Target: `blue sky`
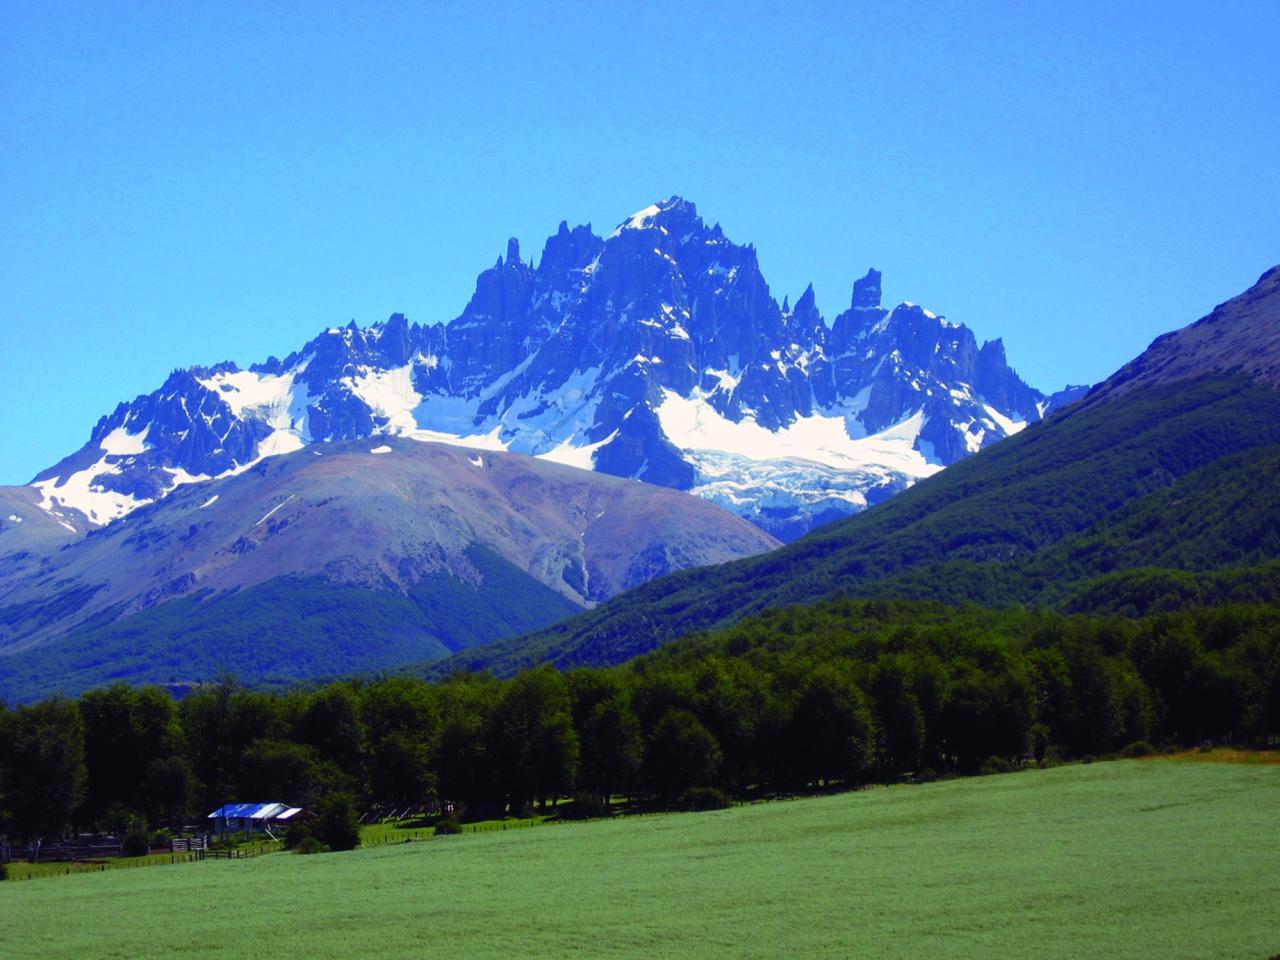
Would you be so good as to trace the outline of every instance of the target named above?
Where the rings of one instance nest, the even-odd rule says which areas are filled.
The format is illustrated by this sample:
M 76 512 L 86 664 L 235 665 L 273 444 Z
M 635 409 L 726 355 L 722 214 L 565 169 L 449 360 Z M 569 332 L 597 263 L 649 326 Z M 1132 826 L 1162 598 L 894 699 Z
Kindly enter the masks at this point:
M 377 322 L 397 310 L 422 323 L 451 319 L 513 234 L 534 254 L 561 219 L 606 229 L 655 199 L 680 193 L 738 242 L 753 242 L 778 299 L 812 282 L 827 320 L 848 304 L 852 280 L 872 264 L 885 272 L 885 300 L 911 299 L 972 327 L 980 338 L 1003 337 L 1015 367 L 1041 389 L 1101 379 L 1165 330 L 1185 324 L 1246 287 L 1280 258 L 1280 4 L 611 3 L 85 4 L 8 0 L 0 9 L 0 480 L 18 484 L 83 444 L 95 420 L 120 401 L 157 387 L 171 368 L 230 359 L 245 364 L 294 349 L 329 324 Z

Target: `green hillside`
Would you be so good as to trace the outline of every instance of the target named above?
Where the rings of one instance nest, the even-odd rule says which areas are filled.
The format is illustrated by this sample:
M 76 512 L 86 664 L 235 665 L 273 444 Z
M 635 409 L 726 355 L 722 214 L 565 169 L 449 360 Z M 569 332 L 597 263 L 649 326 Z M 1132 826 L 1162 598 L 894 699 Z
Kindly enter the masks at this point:
M 1166 591 L 1148 599 L 1151 578 L 1172 577 L 1179 584 L 1172 595 L 1266 601 L 1277 594 L 1277 531 L 1280 449 L 1280 391 L 1239 378 L 1218 377 L 1140 388 L 1104 402 L 1076 406 L 942 472 L 863 514 L 828 526 L 779 551 L 722 566 L 689 570 L 652 582 L 538 634 L 471 650 L 446 662 L 446 667 L 487 668 L 506 673 L 537 660 L 566 665 L 620 662 L 684 634 L 725 625 L 768 608 L 846 596 L 891 596 L 955 602 L 1061 604 L 1084 610 L 1092 597 L 1107 609 L 1157 608 Z M 1119 571 L 1147 568 L 1134 584 L 1115 577 Z M 1122 596 L 1131 585 L 1137 603 Z
M 482 833 L 309 857 L 285 855 L 0 884 L 0 912 L 23 921 L 6 940 L 6 957 L 231 957 L 524 958 L 849 958 L 1136 958 L 1163 957 L 1263 960 L 1280 949 L 1280 863 L 1268 842 L 1280 793 L 1280 767 L 1148 760 L 1093 764 L 738 807 L 714 813 L 665 815 Z
M 51 643 L 0 659 L 0 700 L 23 703 L 55 692 L 76 693 L 123 678 L 131 683 L 191 683 L 231 672 L 262 685 L 392 669 L 415 660 L 435 659 L 477 643 L 542 627 L 579 610 L 574 604 L 488 549 L 473 545 L 467 555 L 485 580 L 478 586 L 443 572 L 421 580 L 407 594 L 330 583 L 318 578 L 273 580 L 236 592 L 180 598 L 118 621 L 89 625 Z

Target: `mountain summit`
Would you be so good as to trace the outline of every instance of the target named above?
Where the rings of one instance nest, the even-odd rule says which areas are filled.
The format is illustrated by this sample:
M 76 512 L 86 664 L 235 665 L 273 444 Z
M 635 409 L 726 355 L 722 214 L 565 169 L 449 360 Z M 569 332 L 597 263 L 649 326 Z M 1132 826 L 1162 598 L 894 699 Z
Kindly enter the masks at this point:
M 708 227 L 692 203 L 674 196 L 636 212 L 604 238 L 564 222 L 546 242 L 537 266 L 524 260 L 517 240 L 477 279 L 475 292 L 458 318 L 428 326 L 409 323 L 401 313 L 374 327 L 331 327 L 295 353 L 242 370 L 233 363 L 175 371 L 157 391 L 123 404 L 98 422 L 84 448 L 34 478 L 43 508 L 77 530 L 105 524 L 187 483 L 237 473 L 261 459 L 312 444 L 387 434 L 525 454 L 696 493 L 732 510 L 785 539 L 871 504 L 1016 431 L 1084 391 L 1075 389 L 1049 397 L 1025 384 L 1008 364 L 999 339 L 979 346 L 971 331 L 913 303 L 882 307 L 878 270 L 855 281 L 850 307 L 827 326 L 809 288 L 794 304 L 776 302 L 760 270 L 755 249 L 729 241 L 718 224 Z

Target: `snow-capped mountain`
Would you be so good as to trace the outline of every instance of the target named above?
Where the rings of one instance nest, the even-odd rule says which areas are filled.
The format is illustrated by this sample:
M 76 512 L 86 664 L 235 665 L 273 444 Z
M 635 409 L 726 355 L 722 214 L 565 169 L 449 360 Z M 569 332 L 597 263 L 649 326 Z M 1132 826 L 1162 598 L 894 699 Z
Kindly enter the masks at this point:
M 636 212 L 605 238 L 562 222 L 535 265 L 522 259 L 517 240 L 478 278 L 474 295 L 456 320 L 427 326 L 409 323 L 401 313 L 368 328 L 330 328 L 292 355 L 241 369 L 233 363 L 175 371 L 157 391 L 121 405 L 99 421 L 85 447 L 34 478 L 44 509 L 71 527 L 102 525 L 187 483 L 241 472 L 262 458 L 314 443 L 389 434 L 520 453 L 693 492 L 733 510 L 785 539 L 832 518 L 858 510 L 1021 428 L 1083 392 L 1074 388 L 1050 397 L 1026 385 L 1009 366 L 999 339 L 979 346 L 970 330 L 913 304 L 882 307 L 879 272 L 872 270 L 854 284 L 851 306 L 828 326 L 817 310 L 811 287 L 793 304 L 772 297 L 752 246 L 739 246 L 699 217 L 693 204 L 675 197 Z

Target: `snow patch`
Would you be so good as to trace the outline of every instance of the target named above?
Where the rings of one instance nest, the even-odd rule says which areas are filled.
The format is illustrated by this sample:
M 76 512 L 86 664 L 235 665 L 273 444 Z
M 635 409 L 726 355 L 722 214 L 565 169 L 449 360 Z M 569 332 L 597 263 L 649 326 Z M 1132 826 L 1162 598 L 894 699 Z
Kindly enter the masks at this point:
M 757 461 L 804 460 L 840 469 L 862 469 L 876 467 L 914 478 L 922 478 L 938 471 L 941 467 L 931 463 L 913 446 L 924 423 L 923 411 L 919 411 L 876 435 L 854 437 L 861 429 L 850 414 L 835 416 L 820 414 L 798 418 L 782 430 L 770 431 L 749 418 L 733 423 L 698 395 L 687 399 L 668 389 L 663 389 L 663 399 L 656 411 L 664 433 L 677 446 L 687 451 L 713 451 Z
M 255 463 L 262 458 L 289 453 L 303 448 L 306 444 L 302 437 L 292 430 L 275 430 L 258 443 L 258 456 L 253 462 Z
M 255 419 L 260 419 L 270 423 L 289 409 L 292 388 L 296 374 L 305 369 L 305 364 L 300 368 L 278 375 L 261 374 L 250 371 L 222 372 L 208 378 L 197 379 L 200 383 L 218 395 L 230 407 L 236 418 L 244 418 L 247 412 L 252 411 Z
M 413 364 L 407 364 L 400 367 L 382 371 L 364 367 L 353 377 L 343 378 L 342 382 L 348 385 L 354 395 L 363 401 L 375 416 L 386 420 L 386 432 L 399 433 L 415 430 L 418 426 L 413 413 L 422 402 L 423 398 L 413 386 L 412 377 Z
M 147 424 L 141 432 L 137 434 L 129 433 L 124 426 L 118 427 L 111 431 L 100 440 L 99 445 L 103 452 L 110 455 L 125 456 L 142 454 L 147 450 L 146 441 L 151 425 Z
M 380 446 L 373 448 L 369 451 L 372 454 L 386 454 L 392 452 L 392 448 L 387 445 L 380 445 Z
M 286 499 L 272 508 L 261 518 L 254 524 L 255 526 L 260 525 L 276 512 L 295 498 L 296 494 L 290 494 Z
M 1019 432 L 1027 426 L 1026 420 L 1014 420 L 1004 415 L 989 404 L 983 403 L 983 409 L 987 414 L 1004 432 L 1005 436 L 1011 436 Z
M 562 464 L 587 470 L 593 470 L 595 452 L 609 443 L 618 435 L 616 430 L 603 440 L 593 443 L 584 444 L 575 446 L 572 441 L 565 441 L 552 449 L 538 455 L 539 459 L 543 459 Z
M 198 509 L 204 509 L 214 504 L 219 498 L 219 494 L 214 494 L 201 504 L 199 505 Z
M 95 523 L 103 525 L 153 501 L 106 489 L 100 482 L 100 478 L 121 473 L 121 465 L 108 462 L 107 458 L 115 455 L 105 454 L 95 464 L 62 478 L 56 477 L 38 481 L 30 484 L 41 493 L 40 508 L 57 518 L 58 507 L 78 510 Z M 75 528 L 63 522 L 63 526 L 75 532 Z

